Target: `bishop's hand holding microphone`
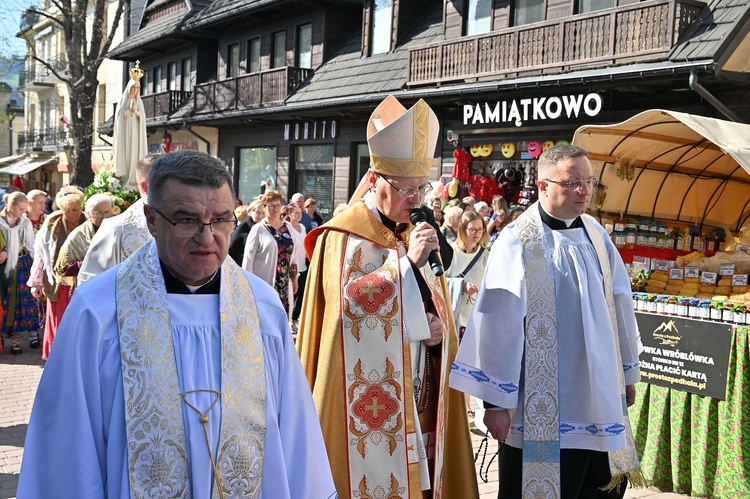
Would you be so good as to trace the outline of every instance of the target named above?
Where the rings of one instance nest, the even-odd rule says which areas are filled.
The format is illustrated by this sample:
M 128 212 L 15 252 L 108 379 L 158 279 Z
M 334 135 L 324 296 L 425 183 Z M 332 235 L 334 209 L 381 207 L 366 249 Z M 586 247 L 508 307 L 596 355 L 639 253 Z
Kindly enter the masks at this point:
M 423 206 L 411 210 L 409 218 L 411 223 L 416 227 L 412 233 L 411 238 L 415 238 L 424 237 L 428 245 L 437 245 L 429 251 L 428 257 L 428 261 L 433 272 L 438 277 L 442 275 L 444 271 L 438 251 L 441 246 L 439 242 L 440 234 L 433 226 L 434 220 L 432 225 L 428 223 L 428 215 L 432 215 L 431 210 Z M 413 262 L 419 266 L 418 262 Z M 426 225 L 419 225 L 424 223 Z

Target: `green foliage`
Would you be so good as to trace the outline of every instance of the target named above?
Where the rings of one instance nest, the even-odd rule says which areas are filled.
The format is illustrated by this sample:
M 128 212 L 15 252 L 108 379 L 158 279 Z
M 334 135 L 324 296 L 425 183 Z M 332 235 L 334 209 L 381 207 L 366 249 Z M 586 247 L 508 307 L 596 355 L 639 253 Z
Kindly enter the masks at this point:
M 84 189 L 84 196 L 86 201 L 95 194 L 103 193 L 109 195 L 112 199 L 115 207 L 113 211 L 118 214 L 126 209 L 140 198 L 138 191 L 120 190 L 123 184 L 121 178 L 115 175 L 112 171 L 102 168 L 95 174 L 93 183 Z

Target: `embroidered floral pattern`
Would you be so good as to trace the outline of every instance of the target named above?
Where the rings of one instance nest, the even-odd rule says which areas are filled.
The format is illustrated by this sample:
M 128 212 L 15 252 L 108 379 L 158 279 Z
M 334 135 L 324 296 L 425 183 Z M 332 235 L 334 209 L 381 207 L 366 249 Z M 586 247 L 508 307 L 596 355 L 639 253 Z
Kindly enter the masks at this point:
M 388 446 L 388 451 L 392 455 L 401 437 L 396 433 L 402 428 L 401 407 L 401 397 L 402 387 L 395 379 L 400 377 L 401 373 L 395 370 L 393 365 L 387 357 L 383 374 L 373 369 L 365 377 L 363 364 L 361 360 L 356 364 L 353 376 L 354 380 L 348 391 L 348 398 L 351 407 L 350 430 L 355 437 L 352 444 L 356 444 L 357 451 L 365 458 L 367 441 L 377 445 L 385 439 Z
M 371 493 L 369 489 L 365 475 L 360 482 L 357 490 L 353 491 L 353 496 L 362 499 L 400 499 L 406 491 L 405 487 L 400 487 L 399 483 L 392 473 L 389 479 L 388 489 L 387 490 L 382 486 L 378 485 Z
M 397 288 L 397 270 L 388 265 L 388 260 L 383 259 L 383 266 L 377 269 L 362 265 L 363 255 L 360 249 L 353 256 L 352 266 L 344 274 L 344 315 L 352 321 L 352 333 L 358 342 L 361 338 L 363 325 L 372 331 L 377 325 L 382 325 L 384 337 L 387 341 L 393 329 L 394 325 L 392 320 L 399 310 L 398 302 L 395 300 Z

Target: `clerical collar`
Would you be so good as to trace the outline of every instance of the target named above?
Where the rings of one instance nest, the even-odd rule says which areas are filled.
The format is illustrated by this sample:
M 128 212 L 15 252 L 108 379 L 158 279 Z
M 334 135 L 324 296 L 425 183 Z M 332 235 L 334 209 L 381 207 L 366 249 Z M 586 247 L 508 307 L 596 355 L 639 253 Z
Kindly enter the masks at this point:
M 548 214 L 539 202 L 538 206 L 541 218 L 544 223 L 553 230 L 563 230 L 577 228 L 583 228 L 584 226 L 580 216 L 573 219 L 561 219 Z
M 408 226 L 408 224 L 402 223 L 398 223 L 386 217 L 383 213 L 378 210 L 379 216 L 380 214 L 381 221 L 388 229 L 392 231 L 396 234 L 401 234 Z
M 197 287 L 193 286 L 189 286 L 184 283 L 171 274 L 160 258 L 159 260 L 164 279 L 167 293 L 178 294 L 219 294 L 221 279 L 221 273 L 219 268 L 208 282 L 203 285 Z
M 368 190 L 363 199 L 368 209 L 380 222 L 397 235 L 402 233 L 409 225 L 404 223 L 399 224 L 385 216 L 376 206 L 374 198 Z

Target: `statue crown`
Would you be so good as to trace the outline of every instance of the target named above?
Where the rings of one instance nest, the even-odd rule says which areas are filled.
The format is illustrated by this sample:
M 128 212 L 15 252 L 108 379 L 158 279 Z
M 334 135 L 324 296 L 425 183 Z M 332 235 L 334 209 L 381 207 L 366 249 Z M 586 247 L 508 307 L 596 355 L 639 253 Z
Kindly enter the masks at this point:
M 129 70 L 129 73 L 132 80 L 138 81 L 144 76 L 144 72 L 140 67 L 140 62 L 141 61 L 137 60 L 134 67 Z

